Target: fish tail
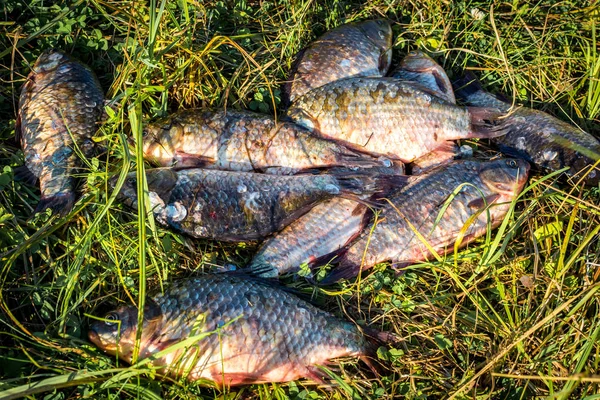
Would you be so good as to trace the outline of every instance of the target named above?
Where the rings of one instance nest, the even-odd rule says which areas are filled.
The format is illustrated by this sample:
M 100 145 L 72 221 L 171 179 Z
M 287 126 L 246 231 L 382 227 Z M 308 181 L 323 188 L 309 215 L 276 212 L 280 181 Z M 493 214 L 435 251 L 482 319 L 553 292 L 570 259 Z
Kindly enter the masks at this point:
M 466 71 L 462 77 L 457 80 L 453 83 L 454 91 L 456 97 L 464 101 L 468 101 L 472 96 L 479 92 L 484 90 L 479 80 L 472 71 Z
M 62 193 L 51 196 L 42 196 L 34 212 L 34 214 L 42 212 L 49 208 L 53 214 L 56 214 L 62 217 L 68 214 L 73 208 L 75 201 L 75 193 L 71 192 L 65 192 L 67 193 Z
M 385 169 L 386 173 L 381 173 L 381 170 L 371 172 L 367 171 L 350 171 L 345 168 L 338 168 L 331 171 L 332 175 L 337 179 L 340 187 L 340 195 L 347 195 L 351 198 L 355 198 L 356 195 L 382 193 L 386 193 L 392 189 L 400 188 L 404 186 L 408 183 L 408 177 L 404 175 L 399 175 L 386 172 L 392 172 Z
M 17 166 L 19 167 L 14 167 L 13 170 L 15 180 L 21 181 L 31 185 L 35 184 L 38 178 L 34 176 L 34 174 L 25 166 Z
M 470 115 L 471 127 L 469 134 L 466 138 L 494 138 L 502 136 L 508 132 L 508 128 L 504 127 L 501 118 L 507 114 L 495 108 L 481 107 L 467 107 L 468 111 Z

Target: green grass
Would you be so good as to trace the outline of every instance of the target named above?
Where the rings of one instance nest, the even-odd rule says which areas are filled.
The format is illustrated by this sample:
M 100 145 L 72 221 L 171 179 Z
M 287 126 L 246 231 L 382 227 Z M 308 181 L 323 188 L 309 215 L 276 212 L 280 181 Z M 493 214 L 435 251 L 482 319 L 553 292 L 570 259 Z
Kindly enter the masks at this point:
M 141 137 L 141 123 L 193 106 L 247 108 L 273 113 L 279 102 L 279 87 L 296 52 L 324 31 L 347 21 L 386 16 L 395 24 L 394 61 L 416 47 L 433 52 L 452 78 L 466 67 L 478 71 L 487 89 L 558 116 L 600 137 L 600 48 L 597 41 L 600 13 L 597 1 L 528 2 L 520 0 L 510 2 L 372 1 L 363 3 L 349 0 L 260 2 L 256 1 L 152 1 L 155 7 L 128 0 L 58 2 L 8 0 L 0 5 L 3 16 L 0 25 L 0 385 L 1 394 L 52 400 L 78 398 L 197 398 L 242 399 L 388 398 L 521 399 L 528 398 L 599 399 L 600 323 L 599 190 L 556 182 L 556 177 L 535 174 L 502 227 L 459 253 L 410 267 L 399 277 L 382 265 L 356 283 L 347 283 L 315 292 L 324 309 L 399 335 L 401 343 L 378 351 L 384 365 L 378 377 L 358 361 L 346 359 L 333 373 L 334 388 L 323 388 L 304 382 L 243 387 L 225 391 L 174 379 L 157 380 L 144 362 L 131 367 L 101 353 L 85 339 L 91 319 L 121 304 L 136 302 L 176 278 L 206 271 L 224 263 L 245 264 L 254 252 L 255 243 L 233 245 L 192 239 L 168 230 L 120 205 L 107 185 L 107 177 L 134 169 L 143 177 L 139 151 L 126 152 L 127 137 Z M 119 104 L 96 136 L 108 151 L 89 162 L 81 183 L 85 193 L 74 211 L 62 220 L 41 215 L 27 222 L 40 194 L 37 188 L 13 179 L 13 168 L 23 164 L 21 151 L 13 140 L 14 122 L 20 87 L 38 53 L 52 45 L 72 52 L 96 71 L 109 98 Z M 484 143 L 478 143 L 478 156 L 495 156 Z M 292 284 L 310 292 L 309 285 L 300 281 Z

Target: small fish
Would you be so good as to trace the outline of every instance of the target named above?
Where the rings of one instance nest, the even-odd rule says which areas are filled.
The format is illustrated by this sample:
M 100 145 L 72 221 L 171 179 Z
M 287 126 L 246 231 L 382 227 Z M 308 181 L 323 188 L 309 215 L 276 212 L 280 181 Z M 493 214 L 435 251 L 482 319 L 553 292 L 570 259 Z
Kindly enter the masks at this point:
M 21 91 L 17 121 L 15 131 L 23 149 L 26 167 L 39 181 L 41 192 L 41 198 L 34 212 L 42 212 L 49 208 L 54 212 L 65 216 L 73 207 L 75 200 L 75 189 L 76 183 L 73 175 L 81 166 L 75 151 L 77 146 L 86 157 L 93 152 L 95 146 L 91 137 L 96 131 L 104 109 L 104 95 L 95 74 L 86 66 L 57 50 L 46 50 L 39 57 L 33 67 Z
M 451 83 L 444 69 L 425 53 L 421 51 L 412 51 L 405 56 L 396 70 L 392 73 L 392 77 L 420 83 L 437 94 L 441 98 L 455 105 L 456 101 Z
M 365 225 L 365 216 L 368 211 L 368 207 L 362 203 L 350 199 L 334 198 L 318 204 L 305 214 L 263 243 L 247 268 L 266 278 L 272 278 L 285 273 L 296 271 L 304 263 L 314 263 L 323 256 L 336 253 L 360 234 Z
M 494 161 L 484 162 L 466 160 L 443 166 L 428 173 L 413 177 L 405 187 L 389 196 L 389 204 L 383 207 L 373 230 L 366 229 L 358 239 L 354 241 L 340 257 L 339 265 L 323 280 L 325 284 L 356 276 L 359 272 L 385 261 L 391 261 L 393 265 L 404 266 L 433 257 L 428 248 L 414 231 L 416 230 L 438 254 L 451 253 L 458 237 L 462 235 L 461 246 L 466 245 L 500 224 L 507 213 L 511 202 L 522 190 L 528 178 L 529 165 L 525 160 L 499 159 Z M 460 188 L 457 195 L 452 198 L 452 193 Z
M 343 171 L 317 175 L 308 174 L 289 176 L 272 175 L 255 173 L 196 169 L 177 170 L 169 168 L 146 170 L 150 203 L 155 217 L 159 222 L 195 237 L 229 241 L 243 241 L 260 239 L 281 229 L 313 207 L 316 203 L 337 196 L 355 198 L 361 194 L 378 192 L 391 185 L 402 185 L 408 178 L 401 176 L 350 173 Z M 120 193 L 120 197 L 128 206 L 137 207 L 137 185 L 135 173 L 131 173 Z
M 392 28 L 387 20 L 369 20 L 364 22 L 344 24 L 326 33 L 298 54 L 292 66 L 289 79 L 283 88 L 283 102 L 285 106 L 312 89 L 333 81 L 345 78 L 363 76 L 384 76 L 387 72 L 391 63 L 392 47 Z
M 196 167 L 237 171 L 260 171 L 275 174 L 291 174 L 308 169 L 323 168 L 339 166 L 350 167 L 389 167 L 393 163 L 389 160 L 354 149 L 337 142 L 316 137 L 304 128 L 290 122 L 276 121 L 270 116 L 245 111 L 192 109 L 180 112 L 145 128 L 143 143 L 144 154 L 147 159 L 161 166 Z
M 372 355 L 375 348 L 354 324 L 341 320 L 303 300 L 282 287 L 258 278 L 244 277 L 234 273 L 223 273 L 203 276 L 174 282 L 166 291 L 146 300 L 139 352 L 139 360 L 147 358 L 196 335 L 197 340 L 152 361 L 162 374 L 186 378 L 190 380 L 207 379 L 223 387 L 268 382 L 285 382 L 303 378 L 310 378 L 321 383 L 323 375 L 315 366 L 327 364 L 336 357 L 355 356 L 366 360 L 366 355 Z M 103 321 L 94 322 L 88 334 L 90 341 L 105 352 L 131 364 L 136 339 L 138 307 L 124 306 L 108 314 Z M 376 339 L 385 339 L 385 334 L 372 332 Z
M 368 221 L 371 209 L 367 204 L 378 205 L 367 196 L 360 196 L 361 201 L 337 197 L 320 203 L 276 234 L 264 241 L 250 263 L 247 267 L 256 274 L 266 278 L 271 278 L 287 273 L 297 271 L 303 263 L 313 264 L 321 261 L 329 255 L 336 253 L 360 234 Z M 381 174 L 404 174 L 403 170 L 399 171 L 392 169 L 377 169 Z M 377 198 L 385 193 L 378 193 Z
M 346 141 L 366 150 L 408 163 L 428 153 L 447 146 L 450 140 L 470 138 L 487 138 L 499 136 L 505 133 L 501 127 L 491 125 L 485 120 L 493 120 L 503 115 L 495 109 L 476 107 L 461 107 L 439 98 L 435 93 L 416 83 L 388 77 L 386 78 L 352 78 L 333 82 L 309 92 L 295 101 L 288 111 L 288 117 L 316 134 L 327 138 Z
M 506 136 L 495 138 L 493 141 L 501 152 L 524 159 L 537 166 L 554 172 L 565 167 L 570 167 L 566 174 L 577 180 L 585 175 L 584 183 L 594 186 L 600 182 L 600 169 L 591 167 L 600 157 L 600 141 L 589 133 L 583 131 L 578 128 L 544 112 L 524 107 L 519 107 L 508 115 L 502 125 L 508 130 Z M 507 112 L 512 106 L 484 90 L 476 77 L 472 73 L 468 73 L 455 84 L 457 96 L 471 105 L 478 106 L 494 107 Z

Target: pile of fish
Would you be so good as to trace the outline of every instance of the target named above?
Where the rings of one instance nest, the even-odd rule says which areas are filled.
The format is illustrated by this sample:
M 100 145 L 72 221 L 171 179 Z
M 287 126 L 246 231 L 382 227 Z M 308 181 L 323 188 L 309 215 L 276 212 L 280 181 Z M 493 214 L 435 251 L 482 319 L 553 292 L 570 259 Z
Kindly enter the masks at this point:
M 410 52 L 390 75 L 392 30 L 388 21 L 377 20 L 343 25 L 323 35 L 298 55 L 284 89 L 285 114 L 279 118 L 247 111 L 204 109 L 185 110 L 145 126 L 142 146 L 146 160 L 158 167 L 146 171 L 149 201 L 156 221 L 193 237 L 226 241 L 263 241 L 244 272 L 210 274 L 173 283 L 165 292 L 147 300 L 143 312 L 143 324 L 139 327 L 137 306 L 123 307 L 92 325 L 89 337 L 98 347 L 128 362 L 158 354 L 152 363 L 164 373 L 194 379 L 207 379 L 224 386 L 263 382 L 281 382 L 306 377 L 320 382 L 322 376 L 315 367 L 337 357 L 352 355 L 368 360 L 376 339 L 389 339 L 389 335 L 371 331 L 367 339 L 360 328 L 319 309 L 269 278 L 297 272 L 302 265 L 319 266 L 332 262 L 334 268 L 319 284 L 328 284 L 355 277 L 361 272 L 387 260 L 395 269 L 437 257 L 472 242 L 500 224 L 526 185 L 531 164 L 543 170 L 556 171 L 570 166 L 565 176 L 596 186 L 600 176 L 596 170 L 600 142 L 591 135 L 545 113 L 523 107 L 516 109 L 483 90 L 477 79 L 468 74 L 455 85 L 460 105 L 445 70 L 423 52 Z M 75 198 L 73 174 L 80 166 L 77 148 L 85 157 L 95 148 L 91 138 L 102 118 L 103 94 L 92 71 L 59 51 L 47 51 L 40 56 L 22 90 L 17 130 L 22 144 L 27 168 L 39 179 L 42 196 L 36 212 L 48 208 L 63 215 L 71 211 Z M 510 158 L 473 159 L 469 147 L 458 147 L 455 140 L 484 137 Z M 138 192 L 135 174 L 130 174 L 118 196 L 124 204 L 136 208 Z

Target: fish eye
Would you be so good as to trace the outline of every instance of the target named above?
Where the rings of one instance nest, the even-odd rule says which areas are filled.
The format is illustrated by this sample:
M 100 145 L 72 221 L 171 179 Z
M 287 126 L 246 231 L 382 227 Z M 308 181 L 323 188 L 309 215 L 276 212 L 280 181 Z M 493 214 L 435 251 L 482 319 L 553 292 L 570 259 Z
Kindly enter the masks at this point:
M 130 177 L 126 179 L 126 181 L 127 185 L 132 186 L 134 186 L 136 183 L 136 179 L 132 177 Z
M 118 314 L 114 312 L 111 312 L 104 317 L 105 320 L 105 324 L 111 326 L 115 324 L 117 320 L 118 322 L 120 319 Z
M 514 160 L 508 160 L 506 164 L 511 168 L 517 168 L 517 162 Z

